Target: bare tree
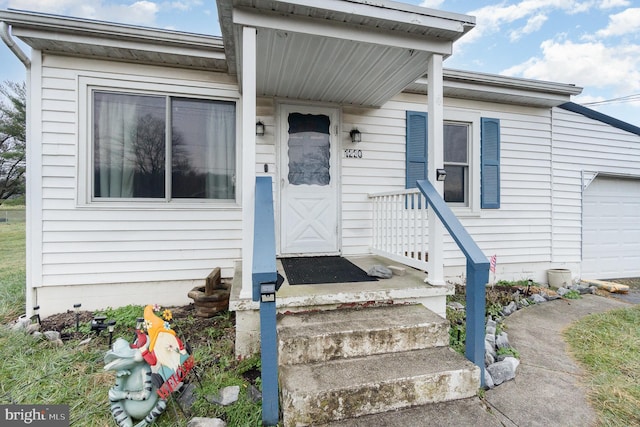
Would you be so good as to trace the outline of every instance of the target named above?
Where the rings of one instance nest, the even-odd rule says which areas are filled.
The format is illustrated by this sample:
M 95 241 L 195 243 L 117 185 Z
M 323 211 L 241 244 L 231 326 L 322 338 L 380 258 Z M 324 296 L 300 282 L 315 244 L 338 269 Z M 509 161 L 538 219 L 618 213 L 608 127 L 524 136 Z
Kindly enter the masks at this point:
M 25 194 L 25 177 L 26 165 L 25 161 L 26 139 L 26 84 L 6 81 L 0 85 L 0 93 L 6 98 L 0 101 L 0 203 L 12 196 Z

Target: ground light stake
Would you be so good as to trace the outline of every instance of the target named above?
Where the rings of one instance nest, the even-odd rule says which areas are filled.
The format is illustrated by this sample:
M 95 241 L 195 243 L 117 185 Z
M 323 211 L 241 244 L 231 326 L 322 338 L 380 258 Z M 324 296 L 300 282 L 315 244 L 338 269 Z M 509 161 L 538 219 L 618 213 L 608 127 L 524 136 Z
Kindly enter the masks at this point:
M 79 332 L 79 310 L 81 306 L 80 302 L 76 304 L 74 304 L 75 315 L 76 321 L 76 332 Z

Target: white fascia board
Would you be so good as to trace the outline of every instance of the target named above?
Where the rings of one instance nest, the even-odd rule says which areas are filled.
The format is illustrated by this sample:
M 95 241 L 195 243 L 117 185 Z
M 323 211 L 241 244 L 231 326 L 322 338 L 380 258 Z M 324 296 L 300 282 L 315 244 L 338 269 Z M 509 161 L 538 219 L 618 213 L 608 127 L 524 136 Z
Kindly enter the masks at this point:
M 370 30 L 366 27 L 356 26 L 346 24 L 339 26 L 330 24 L 310 18 L 295 16 L 285 16 L 262 13 L 249 9 L 242 9 L 236 8 L 233 12 L 233 23 L 240 25 L 261 28 L 265 28 L 324 37 L 329 37 L 365 43 L 436 53 L 446 56 L 452 55 L 452 42 L 425 38 L 419 38 L 415 36 L 395 34 L 387 32 Z
M 205 49 L 223 49 L 222 37 L 197 34 L 168 30 L 143 27 L 69 17 L 57 16 L 31 12 L 17 11 L 0 11 L 0 20 L 10 24 L 14 32 L 28 28 L 40 30 L 45 34 L 65 33 L 75 36 L 93 35 L 100 38 L 120 40 L 131 40 L 146 41 L 155 45 L 168 44 L 185 47 L 190 46 Z
M 278 0 L 277 3 L 299 6 L 360 16 L 372 19 L 397 22 L 403 24 L 416 25 L 460 33 L 462 35 L 475 25 L 475 17 L 467 15 L 444 12 L 425 8 L 401 4 L 396 2 L 384 1 L 324 0 L 320 2 L 316 0 Z
M 104 38 L 98 35 L 87 35 L 52 32 L 47 30 L 16 28 L 13 32 L 14 35 L 22 40 L 31 38 L 66 43 L 71 47 L 75 44 L 80 44 L 114 48 L 119 49 L 145 51 L 185 56 L 213 59 L 225 60 L 225 53 L 221 50 L 215 50 L 208 46 L 204 46 L 169 44 L 156 41 L 134 40 L 123 38 L 118 39 L 112 38 Z
M 582 92 L 582 88 L 571 84 L 553 82 L 511 77 L 493 74 L 447 69 L 444 73 L 445 86 L 454 81 L 464 82 L 469 84 L 491 86 L 499 88 L 515 88 L 523 90 L 566 95 L 577 95 Z

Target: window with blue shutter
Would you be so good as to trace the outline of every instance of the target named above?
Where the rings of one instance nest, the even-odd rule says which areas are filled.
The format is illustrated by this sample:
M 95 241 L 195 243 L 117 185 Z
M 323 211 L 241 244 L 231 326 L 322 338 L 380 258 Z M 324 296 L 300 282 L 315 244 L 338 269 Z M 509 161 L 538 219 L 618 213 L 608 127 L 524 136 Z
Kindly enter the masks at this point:
M 407 111 L 406 116 L 406 188 L 415 188 L 417 180 L 427 179 L 427 113 L 423 112 Z
M 500 208 L 500 123 L 499 119 L 487 118 L 481 118 L 481 209 L 496 209 Z

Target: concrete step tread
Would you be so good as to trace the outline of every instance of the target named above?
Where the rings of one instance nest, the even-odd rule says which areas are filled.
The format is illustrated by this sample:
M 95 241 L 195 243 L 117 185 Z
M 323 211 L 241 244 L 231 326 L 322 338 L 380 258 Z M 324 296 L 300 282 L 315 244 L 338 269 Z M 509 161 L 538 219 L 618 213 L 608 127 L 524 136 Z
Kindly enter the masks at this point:
M 378 427 L 401 426 L 429 426 L 450 427 L 468 426 L 501 427 L 514 425 L 497 412 L 491 413 L 486 405 L 476 396 L 470 398 L 453 401 L 435 403 L 397 410 L 374 414 L 324 424 L 316 427 Z
M 278 333 L 281 339 L 285 339 L 329 334 L 335 332 L 373 331 L 382 330 L 398 329 L 435 324 L 447 324 L 447 320 L 437 315 L 420 304 L 414 305 L 394 305 L 356 309 L 343 309 L 315 312 L 309 312 L 282 316 L 278 321 Z
M 342 309 L 330 311 L 314 312 L 283 316 L 278 323 L 279 364 L 286 365 L 317 362 L 363 356 L 374 354 L 399 352 L 431 347 L 447 346 L 449 342 L 449 322 L 421 305 L 396 305 L 394 306 L 368 307 L 361 309 Z
M 377 384 L 434 375 L 439 373 L 465 370 L 470 371 L 478 370 L 477 376 L 479 380 L 479 369 L 465 358 L 448 347 L 437 347 L 394 353 L 387 353 L 354 358 L 333 360 L 319 363 L 280 366 L 280 375 L 281 387 L 289 393 L 302 393 L 307 395 L 332 390 L 346 390 L 352 388 L 357 388 L 367 384 Z M 479 382 L 473 392 L 479 387 Z

